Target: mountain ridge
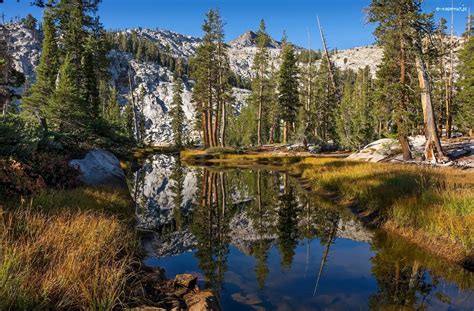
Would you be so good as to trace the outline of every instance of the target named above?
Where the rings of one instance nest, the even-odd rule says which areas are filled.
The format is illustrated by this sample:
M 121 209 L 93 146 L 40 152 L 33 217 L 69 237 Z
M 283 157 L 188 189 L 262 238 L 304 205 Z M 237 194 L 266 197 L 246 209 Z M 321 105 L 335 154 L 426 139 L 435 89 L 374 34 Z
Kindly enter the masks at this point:
M 143 89 L 144 95 L 140 109 L 145 119 L 146 144 L 163 146 L 171 144 L 173 137 L 169 112 L 172 100 L 173 72 L 166 67 L 153 62 L 137 61 L 130 53 L 112 49 L 109 53 L 111 79 L 110 84 L 116 86 L 118 90 L 119 102 L 125 104 L 130 93 L 127 76 L 129 71 L 133 73 L 133 78 L 132 92 L 138 96 Z M 10 38 L 9 42 L 16 70 L 24 74 L 27 81 L 24 86 L 15 90 L 18 95 L 24 94 L 27 86 L 32 84 L 35 79 L 35 69 L 39 62 L 41 47 L 41 33 L 37 31 L 31 31 L 19 22 L 5 26 Z M 170 54 L 187 60 L 195 54 L 202 39 L 182 34 L 173 31 L 158 29 L 127 29 L 124 33 L 136 32 L 138 36 L 150 41 L 162 50 L 166 49 Z M 248 31 L 228 43 L 228 53 L 231 68 L 235 74 L 245 79 L 251 79 L 253 75 L 253 60 L 258 49 L 255 43 L 256 33 Z M 339 51 L 333 56 L 335 64 L 342 69 L 350 68 L 356 70 L 369 66 L 374 74 L 382 58 L 382 50 L 374 46 Z M 191 98 L 194 81 L 185 79 L 183 83 L 183 102 L 186 118 L 186 136 L 192 141 L 199 141 L 199 134 L 194 129 L 195 110 Z M 239 113 L 240 109 L 246 104 L 250 91 L 245 89 L 233 88 L 233 94 L 236 100 L 233 104 L 234 113 Z M 275 68 L 279 68 L 281 44 L 273 38 L 269 50 L 270 60 Z

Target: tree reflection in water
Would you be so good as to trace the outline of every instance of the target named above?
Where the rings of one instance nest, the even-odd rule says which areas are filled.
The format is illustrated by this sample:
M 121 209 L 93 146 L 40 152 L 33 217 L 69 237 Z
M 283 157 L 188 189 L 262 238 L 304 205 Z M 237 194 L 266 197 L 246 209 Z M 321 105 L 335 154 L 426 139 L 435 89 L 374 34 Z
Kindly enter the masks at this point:
M 245 209 L 256 235 L 250 246 L 250 254 L 256 259 L 255 270 L 255 275 L 260 288 L 264 288 L 267 275 L 269 271 L 267 260 L 271 248 L 275 243 L 280 254 L 280 268 L 287 271 L 291 269 L 298 241 L 304 239 L 310 240 L 317 239 L 325 246 L 325 251 L 322 255 L 321 263 L 317 278 L 317 285 L 322 275 L 324 266 L 328 258 L 330 247 L 336 236 L 339 219 L 337 212 L 319 208 L 315 206 L 315 202 L 285 174 L 266 171 L 245 171 L 241 170 L 219 171 L 203 169 L 200 177 L 201 183 L 199 187 L 201 192 L 199 203 L 192 216 L 192 232 L 197 238 L 196 255 L 200 267 L 212 289 L 218 294 L 222 288 L 230 241 L 229 222 L 235 214 L 241 210 Z M 232 181 L 231 185 L 227 185 L 227 179 Z
M 179 256 L 192 248 L 193 261 L 179 261 L 174 272 L 197 271 L 201 272 L 208 287 L 226 303 L 245 300 L 250 294 L 260 290 L 253 302 L 240 302 L 245 304 L 263 306 L 271 309 L 280 305 L 283 299 L 294 306 L 325 306 L 329 308 L 339 306 L 346 308 L 353 302 L 347 297 L 358 297 L 358 306 L 374 310 L 443 308 L 452 305 L 457 309 L 472 309 L 473 275 L 459 267 L 443 261 L 409 244 L 405 240 L 377 231 L 371 233 L 355 222 L 348 211 L 339 209 L 334 202 L 307 192 L 293 179 L 283 173 L 267 170 L 207 168 L 184 168 L 177 159 L 166 169 L 168 173 L 158 172 L 159 178 L 148 178 L 157 184 L 151 188 L 160 190 L 160 196 L 148 197 L 143 194 L 148 182 L 144 176 L 153 170 L 149 167 L 136 174 L 134 197 L 140 206 L 138 211 L 153 210 L 146 215 L 159 215 L 161 226 L 156 229 L 164 247 L 178 246 L 171 251 L 163 253 Z M 341 258 L 340 251 L 359 250 L 370 241 L 370 247 L 358 254 L 360 267 L 353 265 L 351 256 Z M 182 237 L 193 243 L 183 250 Z M 169 205 L 162 209 L 159 205 L 153 208 L 157 203 Z M 362 238 L 352 235 L 357 232 L 362 233 Z M 247 266 L 254 272 L 248 275 Z M 168 243 L 166 238 L 177 239 Z

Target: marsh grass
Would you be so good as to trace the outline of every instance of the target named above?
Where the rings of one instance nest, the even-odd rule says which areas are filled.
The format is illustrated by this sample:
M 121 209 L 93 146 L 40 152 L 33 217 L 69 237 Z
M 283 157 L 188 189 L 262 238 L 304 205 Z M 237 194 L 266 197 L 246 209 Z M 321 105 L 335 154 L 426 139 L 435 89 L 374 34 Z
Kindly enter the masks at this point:
M 460 170 L 445 168 L 433 168 L 411 165 L 382 164 L 351 162 L 343 160 L 306 158 L 291 168 L 300 174 L 303 178 L 311 180 L 314 190 L 338 193 L 346 202 L 355 201 L 370 213 L 375 213 L 380 223 L 390 220 L 398 226 L 417 230 L 421 230 L 434 238 L 447 238 L 454 242 L 462 244 L 467 251 L 472 251 L 474 244 L 474 174 Z
M 104 188 L 79 188 L 74 190 L 43 193 L 18 206 L 8 206 L 0 212 L 0 309 L 26 310 L 33 309 L 69 309 L 110 310 L 121 305 L 123 300 L 127 281 L 132 276 L 132 269 L 138 249 L 138 244 L 132 227 L 133 211 L 128 195 L 122 190 L 115 190 Z
M 450 168 L 436 168 L 414 165 L 357 162 L 331 158 L 302 157 L 264 153 L 249 153 L 245 154 L 226 154 L 212 162 L 223 163 L 228 167 L 234 165 L 277 165 L 283 170 L 298 176 L 308 184 L 314 192 L 321 195 L 337 197 L 341 205 L 357 205 L 364 215 L 381 227 L 388 222 L 400 232 L 409 231 L 415 235 L 419 233 L 433 241 L 441 239 L 461 246 L 465 256 L 473 253 L 474 243 L 474 173 Z M 200 152 L 188 151 L 184 156 L 191 158 Z

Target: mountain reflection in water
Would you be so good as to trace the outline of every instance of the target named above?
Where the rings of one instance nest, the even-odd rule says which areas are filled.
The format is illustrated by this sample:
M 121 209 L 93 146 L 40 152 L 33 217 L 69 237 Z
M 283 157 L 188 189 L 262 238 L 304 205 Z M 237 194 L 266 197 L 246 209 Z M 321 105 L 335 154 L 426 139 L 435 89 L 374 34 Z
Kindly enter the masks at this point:
M 187 272 L 199 275 L 201 285 L 212 289 L 219 298 L 224 310 L 362 310 L 401 309 L 474 310 L 474 274 L 429 254 L 399 238 L 380 231 L 370 231 L 355 220 L 349 211 L 338 206 L 328 198 L 308 193 L 299 186 L 297 181 L 282 173 L 266 170 L 234 169 L 221 169 L 214 167 L 189 168 L 181 165 L 178 158 L 167 155 L 155 155 L 145 160 L 142 168 L 135 173 L 134 197 L 137 203 L 138 227 L 155 233 L 144 242 L 147 254 L 146 265 L 165 267 L 168 277 Z

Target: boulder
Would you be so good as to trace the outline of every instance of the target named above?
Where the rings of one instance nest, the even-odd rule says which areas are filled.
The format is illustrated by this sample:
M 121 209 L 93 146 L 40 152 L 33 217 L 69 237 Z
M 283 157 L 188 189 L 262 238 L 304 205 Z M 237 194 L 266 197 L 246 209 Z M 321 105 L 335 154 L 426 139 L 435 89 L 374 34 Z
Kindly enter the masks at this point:
M 178 274 L 180 275 L 176 275 L 174 282 L 175 287 L 183 287 L 189 289 L 194 289 L 195 286 L 197 281 L 197 277 L 192 275 L 193 274 Z
M 184 296 L 184 299 L 189 311 L 199 311 L 208 310 L 217 311 L 221 310 L 218 300 L 211 291 L 201 291 L 196 293 L 192 292 Z
M 88 185 L 105 185 L 117 187 L 127 187 L 124 171 L 120 168 L 120 163 L 116 156 L 106 150 L 95 149 L 86 154 L 86 156 L 82 159 L 75 159 L 70 161 L 69 165 L 79 170 L 81 174 L 80 179 L 82 182 Z

